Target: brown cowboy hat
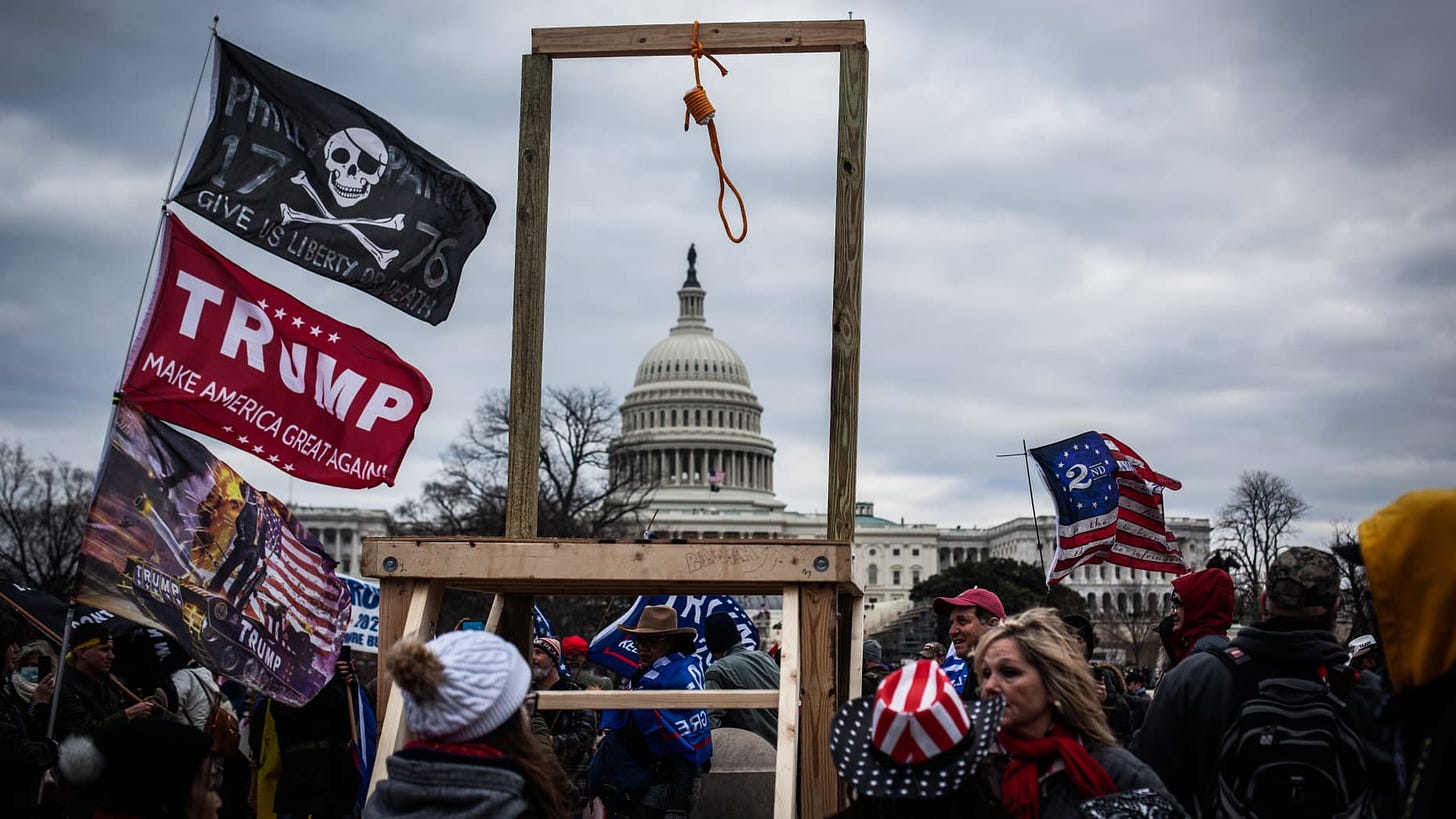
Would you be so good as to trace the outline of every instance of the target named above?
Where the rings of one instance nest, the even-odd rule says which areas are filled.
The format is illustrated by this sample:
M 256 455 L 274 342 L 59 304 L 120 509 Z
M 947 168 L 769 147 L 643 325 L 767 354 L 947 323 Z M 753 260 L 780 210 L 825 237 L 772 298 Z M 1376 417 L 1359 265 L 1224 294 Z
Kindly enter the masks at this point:
M 621 626 L 620 630 L 628 634 L 655 636 L 696 635 L 697 631 L 692 627 L 677 627 L 677 612 L 671 606 L 647 606 L 643 610 L 635 627 Z

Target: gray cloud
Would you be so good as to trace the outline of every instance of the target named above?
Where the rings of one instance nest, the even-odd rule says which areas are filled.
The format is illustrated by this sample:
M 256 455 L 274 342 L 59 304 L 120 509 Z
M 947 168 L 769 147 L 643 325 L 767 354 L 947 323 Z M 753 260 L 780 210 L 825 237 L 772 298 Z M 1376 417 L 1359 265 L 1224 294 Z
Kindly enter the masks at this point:
M 1286 477 L 1312 504 L 1310 538 L 1336 519 L 1359 520 L 1404 490 L 1449 482 L 1456 471 L 1456 336 L 1451 328 L 1456 231 L 1456 111 L 1449 104 L 1451 8 L 1434 2 L 1388 8 L 1294 2 L 1187 5 L 1047 3 L 920 4 L 866 11 L 871 52 L 858 490 L 887 518 L 985 526 L 1028 511 L 1022 464 L 993 456 L 1096 428 L 1119 436 L 1186 487 L 1167 499 L 1171 514 L 1213 515 L 1243 470 L 1264 468 Z M 557 61 L 554 82 L 545 382 L 607 385 L 624 396 L 638 360 L 672 325 L 687 243 L 697 242 L 709 323 L 744 357 L 778 448 L 778 493 L 796 510 L 824 508 L 837 65 L 831 55 L 725 58 L 729 77 L 704 76 L 719 117 L 725 164 L 748 201 L 749 242 L 730 245 L 718 224 L 716 175 L 701 128 L 681 132 L 681 96 L 692 76 L 687 59 Z M 184 3 L 22 2 L 0 32 L 0 247 L 0 342 L 5 348 L 0 436 L 87 466 L 96 462 L 158 215 L 212 14 Z M 344 11 L 327 3 L 221 3 L 222 33 L 250 50 L 365 104 L 494 193 L 501 209 L 471 261 L 451 321 L 432 329 L 368 298 L 232 242 L 217 246 L 260 276 L 384 340 L 429 376 L 436 390 L 397 488 L 350 493 L 291 481 L 244 454 L 218 449 L 254 482 L 298 502 L 391 506 L 429 477 L 481 393 L 509 381 L 519 69 L 532 27 L 683 20 L 676 3 L 567 4 L 506 10 L 469 3 L 426 4 L 404 18 L 396 4 L 355 3 L 346 30 L 329 28 Z M 698 13 L 743 19 L 842 18 L 844 9 L 826 2 L 757 3 Z

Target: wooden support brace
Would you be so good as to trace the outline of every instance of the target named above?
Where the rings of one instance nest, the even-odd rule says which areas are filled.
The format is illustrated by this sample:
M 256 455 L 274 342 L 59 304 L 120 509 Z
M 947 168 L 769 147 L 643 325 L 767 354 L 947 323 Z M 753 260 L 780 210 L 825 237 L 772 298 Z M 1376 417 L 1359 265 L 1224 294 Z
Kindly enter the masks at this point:
M 700 23 L 698 33 L 705 50 L 714 55 L 833 52 L 845 47 L 865 44 L 865 26 L 862 20 L 720 23 Z M 532 50 L 534 54 L 563 58 L 689 55 L 693 24 L 663 24 L 658 25 L 540 28 L 532 30 Z
M 778 714 L 778 738 L 776 746 L 776 770 L 774 812 L 775 819 L 793 819 L 795 813 L 796 775 L 799 752 L 800 650 L 799 586 L 787 586 L 783 591 L 783 610 L 780 649 L 780 682 Z
M 382 593 L 386 584 L 409 585 L 407 610 L 398 635 L 386 642 L 381 641 L 381 668 L 387 651 L 392 649 L 400 637 L 405 636 L 423 640 L 431 639 L 434 625 L 439 616 L 444 586 L 434 581 L 397 581 L 381 580 Z M 388 691 L 369 791 L 371 795 L 378 782 L 387 777 L 385 759 L 404 745 L 408 737 L 408 729 L 404 722 L 403 695 L 399 689 L 389 686 Z M 381 632 L 387 621 L 381 619 Z M 381 669 L 381 680 L 388 677 Z
M 839 657 L 847 658 L 841 665 L 841 679 L 845 681 L 846 690 L 843 697 L 839 698 L 839 704 L 858 698 L 867 692 L 862 692 L 863 678 L 863 644 L 865 636 L 863 597 L 859 595 L 841 595 L 840 633 L 847 636 L 838 643 Z

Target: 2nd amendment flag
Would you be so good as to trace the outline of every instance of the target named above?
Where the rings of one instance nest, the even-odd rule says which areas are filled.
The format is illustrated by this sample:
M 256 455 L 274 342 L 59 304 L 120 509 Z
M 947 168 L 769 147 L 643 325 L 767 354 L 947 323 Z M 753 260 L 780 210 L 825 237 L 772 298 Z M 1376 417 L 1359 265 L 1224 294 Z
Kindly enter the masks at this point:
M 214 69 L 211 121 L 186 176 L 172 196 L 176 202 L 259 247 L 311 271 L 358 288 L 421 320 L 437 325 L 449 316 L 465 261 L 484 236 L 496 205 L 490 194 L 402 134 L 388 122 L 349 99 L 295 75 L 219 38 Z

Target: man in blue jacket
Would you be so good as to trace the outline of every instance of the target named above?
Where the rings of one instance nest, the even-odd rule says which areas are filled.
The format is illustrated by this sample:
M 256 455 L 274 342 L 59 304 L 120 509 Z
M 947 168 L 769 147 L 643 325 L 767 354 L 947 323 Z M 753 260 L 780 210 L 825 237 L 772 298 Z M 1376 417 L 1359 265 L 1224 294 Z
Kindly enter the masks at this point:
M 701 793 L 701 777 L 707 772 L 712 754 L 712 739 L 708 715 L 705 709 L 660 709 L 605 710 L 601 725 L 606 731 L 621 731 L 623 744 L 640 754 L 644 746 L 651 759 L 651 780 L 644 792 L 634 798 L 632 805 L 609 805 L 614 815 L 630 816 L 634 819 L 686 819 Z M 633 679 L 633 690 L 704 690 L 704 674 L 701 662 L 694 656 L 696 631 L 693 627 L 677 627 L 677 613 L 671 606 L 647 606 L 635 626 L 620 629 L 633 635 L 640 666 Z

